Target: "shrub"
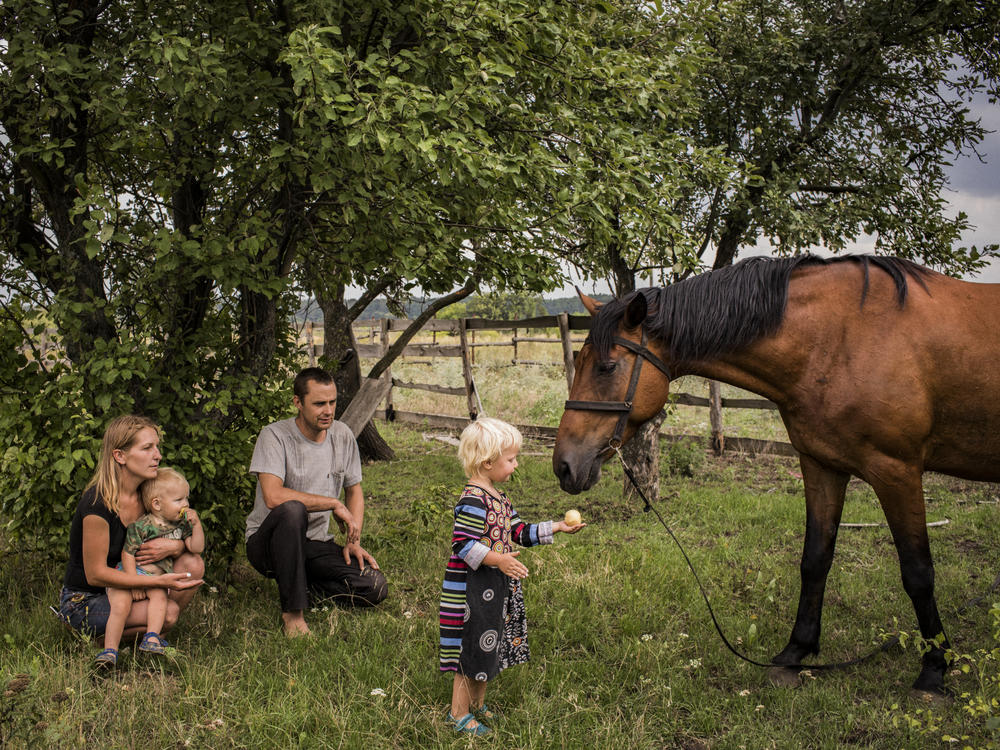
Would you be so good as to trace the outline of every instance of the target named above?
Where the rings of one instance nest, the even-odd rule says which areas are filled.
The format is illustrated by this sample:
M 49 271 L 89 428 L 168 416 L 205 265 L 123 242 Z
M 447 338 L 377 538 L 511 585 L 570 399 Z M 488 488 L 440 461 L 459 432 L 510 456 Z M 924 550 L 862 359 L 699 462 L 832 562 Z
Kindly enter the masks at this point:
M 692 477 L 698 472 L 705 462 L 705 450 L 696 440 L 686 439 L 669 444 L 661 454 L 661 461 L 662 471 L 671 476 L 681 476 Z

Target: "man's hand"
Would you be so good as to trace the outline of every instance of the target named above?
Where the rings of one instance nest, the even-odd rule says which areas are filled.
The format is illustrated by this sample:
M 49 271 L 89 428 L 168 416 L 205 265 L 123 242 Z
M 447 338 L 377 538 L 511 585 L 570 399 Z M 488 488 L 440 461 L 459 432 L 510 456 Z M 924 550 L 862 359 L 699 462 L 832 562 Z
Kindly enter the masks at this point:
M 343 503 L 337 502 L 333 509 L 333 514 L 336 519 L 342 531 L 345 533 L 347 545 L 359 545 L 360 539 L 360 528 L 349 509 Z
M 175 557 L 186 551 L 183 540 L 168 539 L 160 537 L 146 541 L 139 547 L 135 554 L 135 559 L 138 566 L 143 567 L 150 565 L 168 557 Z
M 357 557 L 359 568 L 363 573 L 366 565 L 378 570 L 380 568 L 374 558 L 366 551 L 361 547 L 358 542 L 346 544 L 343 549 L 345 561 L 349 566 L 351 563 L 351 557 Z
M 132 598 L 133 601 L 140 601 L 147 598 L 147 594 L 145 590 L 137 588 L 131 590 Z

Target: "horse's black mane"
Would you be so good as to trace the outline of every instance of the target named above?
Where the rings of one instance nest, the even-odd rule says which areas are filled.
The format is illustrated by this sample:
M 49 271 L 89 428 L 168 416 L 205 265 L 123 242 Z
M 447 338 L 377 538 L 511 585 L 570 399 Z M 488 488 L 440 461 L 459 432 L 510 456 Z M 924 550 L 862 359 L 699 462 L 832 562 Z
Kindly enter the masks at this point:
M 868 292 L 870 266 L 874 265 L 890 275 L 895 284 L 898 303 L 902 308 L 907 294 L 907 276 L 911 276 L 923 286 L 927 269 L 905 259 L 881 256 L 855 255 L 825 258 L 808 254 L 786 258 L 751 257 L 733 265 L 694 276 L 669 286 L 640 289 L 621 299 L 614 299 L 603 305 L 593 321 L 589 338 L 600 359 L 606 359 L 628 304 L 637 294 L 645 295 L 648 311 L 644 326 L 652 338 L 669 341 L 671 361 L 692 362 L 735 351 L 777 330 L 784 317 L 789 279 L 792 272 L 799 267 L 837 264 L 847 262 L 861 264 L 864 270 L 864 282 L 860 298 L 863 305 Z

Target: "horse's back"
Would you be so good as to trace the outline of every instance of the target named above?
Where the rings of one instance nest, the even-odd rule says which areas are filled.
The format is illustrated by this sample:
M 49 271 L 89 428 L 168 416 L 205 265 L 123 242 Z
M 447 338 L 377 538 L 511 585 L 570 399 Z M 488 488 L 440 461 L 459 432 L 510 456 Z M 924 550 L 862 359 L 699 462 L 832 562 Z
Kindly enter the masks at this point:
M 872 450 L 922 464 L 923 468 L 973 479 L 1000 481 L 1000 357 L 1000 285 L 964 282 L 934 272 L 908 277 L 905 301 L 900 306 L 894 281 L 879 269 L 869 269 L 869 284 L 862 303 L 863 278 L 858 268 L 825 268 L 803 274 L 799 291 L 790 286 L 789 319 L 814 336 L 826 336 L 828 351 L 804 371 L 799 386 L 821 405 L 803 411 L 806 417 L 839 431 L 844 440 L 832 450 L 862 452 L 858 446 L 870 444 Z M 821 298 L 840 306 L 840 314 L 821 317 L 811 310 Z M 796 299 L 804 302 L 796 322 Z

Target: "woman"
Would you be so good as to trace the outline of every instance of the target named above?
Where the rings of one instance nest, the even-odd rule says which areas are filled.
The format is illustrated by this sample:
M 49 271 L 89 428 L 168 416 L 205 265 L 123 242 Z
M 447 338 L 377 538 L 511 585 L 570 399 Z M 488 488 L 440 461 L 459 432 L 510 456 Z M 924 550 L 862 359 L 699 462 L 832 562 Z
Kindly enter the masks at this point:
M 145 513 L 139 494 L 139 486 L 147 479 L 155 478 L 160 459 L 158 426 L 146 417 L 124 415 L 113 420 L 105 431 L 97 470 L 85 489 L 72 520 L 69 559 L 64 577 L 59 609 L 60 616 L 74 629 L 92 636 L 104 634 L 110 610 L 107 587 L 137 590 L 156 587 L 169 589 L 164 631 L 171 628 L 202 582 L 204 566 L 201 556 L 186 551 L 183 540 L 153 539 L 140 547 L 135 556 L 138 565 L 146 565 L 168 557 L 175 557 L 173 573 L 155 576 L 130 574 L 116 568 L 120 561 L 127 527 Z M 125 623 L 125 636 L 141 635 L 146 629 L 148 599 L 142 598 L 133 602 Z

